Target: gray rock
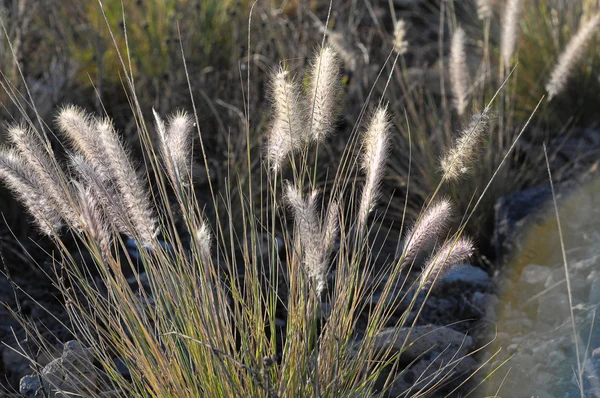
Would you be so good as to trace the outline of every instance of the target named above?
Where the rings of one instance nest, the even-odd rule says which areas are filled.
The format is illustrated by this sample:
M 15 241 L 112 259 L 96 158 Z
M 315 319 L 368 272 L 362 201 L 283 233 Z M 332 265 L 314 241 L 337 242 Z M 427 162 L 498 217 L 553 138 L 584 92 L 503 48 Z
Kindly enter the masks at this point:
M 40 398 L 44 396 L 41 386 L 39 377 L 35 375 L 28 375 L 21 378 L 19 385 L 19 390 L 22 395 L 27 398 Z
M 467 264 L 461 264 L 453 267 L 448 273 L 438 280 L 437 284 L 441 285 L 457 283 L 472 285 L 488 285 L 490 282 L 490 278 L 487 273 L 480 268 Z
M 448 384 L 450 377 L 459 374 L 469 374 L 476 368 L 478 364 L 476 360 L 470 356 L 465 357 L 456 355 L 449 351 L 444 351 L 440 353 L 432 353 L 431 358 L 423 358 L 402 372 L 396 381 L 394 381 L 389 391 L 389 397 L 406 397 L 415 395 L 419 392 L 425 391 L 441 381 L 445 379 L 446 382 L 443 387 L 446 391 L 452 389 L 459 383 L 461 378 L 456 378 Z
M 459 332 L 447 327 L 432 325 L 424 325 L 426 326 L 405 327 L 398 330 L 394 328 L 385 329 L 376 336 L 374 344 L 376 351 L 384 351 L 389 349 L 392 354 L 401 351 L 400 360 L 403 362 L 409 362 L 423 355 L 432 350 L 440 352 L 445 351 L 451 352 L 459 358 L 468 355 L 473 345 L 473 341 L 472 337 Z
M 520 281 L 522 284 L 526 284 L 536 288 L 535 294 L 536 293 L 542 290 L 545 286 L 546 282 L 551 276 L 554 268 L 548 266 L 533 264 L 527 264 L 522 271 Z
M 570 319 L 570 312 L 568 295 L 557 292 L 545 296 L 539 300 L 536 323 L 543 329 L 547 326 L 557 326 L 566 322 Z
M 97 372 L 92 362 L 92 357 L 88 349 L 81 346 L 79 342 L 74 340 L 65 343 L 62 354 L 59 358 L 55 359 L 43 368 L 39 378 L 36 374 L 23 377 L 20 382 L 19 386 L 21 394 L 32 397 L 38 397 L 40 386 L 39 380 L 42 380 L 44 390 L 47 392 L 49 397 L 68 397 L 69 393 L 74 394 L 92 395 L 95 390 L 96 381 L 98 376 Z

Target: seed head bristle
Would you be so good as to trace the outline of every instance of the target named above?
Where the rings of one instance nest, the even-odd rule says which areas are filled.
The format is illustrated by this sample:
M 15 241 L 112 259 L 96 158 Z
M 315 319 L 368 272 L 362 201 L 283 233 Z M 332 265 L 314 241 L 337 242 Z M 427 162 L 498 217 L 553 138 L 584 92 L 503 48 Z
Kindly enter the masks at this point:
M 209 228 L 207 223 L 204 221 L 202 221 L 201 226 L 197 229 L 196 234 L 196 240 L 201 261 L 204 267 L 208 267 L 210 263 L 211 259 L 212 235 Z
M 323 249 L 326 253 L 330 253 L 332 249 L 336 239 L 339 233 L 339 206 L 337 202 L 333 201 L 329 205 L 326 216 L 324 229 L 322 235 L 323 235 L 321 240 Z
M 80 212 L 81 222 L 81 230 L 88 234 L 92 241 L 97 242 L 102 255 L 106 257 L 110 256 L 111 251 L 110 249 L 112 237 L 109 226 L 103 214 L 101 206 L 91 189 L 76 181 L 72 181 L 78 193 L 78 207 Z
M 451 86 L 454 98 L 454 104 L 458 114 L 462 115 L 465 110 L 467 102 L 467 92 L 469 83 L 465 48 L 465 33 L 463 29 L 459 27 L 454 33 L 452 39 L 450 57 L 450 72 Z
M 4 148 L 0 150 L 0 177 L 17 196 L 32 216 L 40 231 L 49 236 L 55 236 L 62 226 L 62 220 L 54 204 L 50 201 L 45 193 L 44 188 L 37 179 L 35 174 L 20 155 L 14 150 Z
M 191 151 L 193 138 L 191 134 L 193 125 L 193 120 L 184 112 L 177 112 L 169 118 L 167 127 L 156 111 L 153 108 L 153 113 L 155 118 L 159 139 L 160 152 L 164 162 L 169 177 L 174 184 L 181 184 L 185 186 L 189 183 L 191 175 Z
M 386 107 L 379 107 L 375 112 L 372 117 L 364 137 L 363 146 L 363 153 L 361 165 L 365 175 L 365 183 L 362 194 L 358 216 L 358 226 L 359 230 L 363 230 L 369 215 L 379 195 L 379 186 L 385 167 L 388 148 L 388 133 L 390 125 Z
M 548 100 L 552 99 L 564 89 L 575 65 L 582 56 L 588 43 L 593 36 L 597 29 L 600 21 L 600 15 L 596 14 L 587 21 L 581 25 L 575 36 L 571 38 L 565 49 L 560 55 L 557 63 L 552 71 L 550 79 L 546 85 L 546 90 L 548 93 Z
M 326 251 L 323 247 L 322 234 L 319 226 L 316 208 L 317 191 L 313 191 L 306 199 L 302 197 L 301 192 L 290 184 L 285 187 L 285 199 L 293 211 L 296 229 L 297 234 L 302 252 L 302 261 L 306 272 L 314 285 L 317 296 L 319 296 L 326 286 L 327 264 L 327 255 Z
M 75 214 L 73 211 L 70 196 L 66 182 L 47 140 L 44 140 L 40 134 L 27 126 L 10 126 L 8 129 L 8 135 L 13 144 L 27 166 L 35 176 L 36 180 L 40 185 L 49 197 L 49 201 L 54 205 L 56 210 L 64 220 L 71 224 L 76 222 Z
M 420 288 L 424 288 L 432 284 L 438 277 L 440 275 L 454 265 L 458 264 L 466 260 L 472 256 L 474 252 L 474 247 L 473 242 L 468 238 L 462 237 L 455 240 L 449 241 L 430 258 L 424 268 L 420 276 L 419 281 Z
M 493 5 L 491 0 L 477 0 L 477 10 L 478 18 L 481 20 L 490 19 L 492 16 L 493 9 Z
M 508 0 L 505 6 L 505 8 L 502 26 L 501 47 L 501 55 L 505 68 L 509 68 L 515 51 L 519 33 L 519 28 L 521 12 L 521 0 Z
M 306 139 L 305 107 L 302 100 L 297 82 L 291 80 L 287 71 L 281 68 L 274 73 L 271 83 L 271 99 L 273 103 L 274 111 L 274 117 L 268 141 L 267 154 L 271 169 L 275 171 L 280 169 L 286 157 L 294 151 L 300 148 L 302 144 Z
M 411 264 L 419 253 L 430 248 L 435 244 L 437 240 L 442 239 L 448 228 L 449 222 L 452 215 L 452 206 L 450 200 L 443 199 L 438 202 L 431 205 L 423 216 L 406 235 L 405 242 L 405 247 L 402 254 L 404 258 L 403 265 Z
M 108 118 L 97 121 L 95 128 L 102 144 L 107 158 L 110 162 L 110 171 L 119 193 L 125 206 L 134 234 L 132 238 L 140 240 L 143 245 L 152 245 L 158 233 L 157 222 L 153 213 L 152 207 L 144 189 L 143 185 L 129 159 L 125 150 L 120 142 L 112 123 Z
M 469 124 L 460 134 L 453 147 L 448 150 L 441 160 L 440 164 L 444 179 L 451 180 L 456 180 L 470 171 L 473 163 L 483 144 L 484 136 L 489 120 L 487 110 L 482 113 L 473 115 Z
M 393 40 L 394 49 L 397 54 L 401 55 L 405 54 L 408 48 L 408 42 L 406 39 L 406 25 L 404 19 L 399 19 L 401 20 L 396 21 L 394 28 L 394 42 Z
M 78 153 L 70 154 L 70 165 L 73 171 L 86 189 L 91 191 L 91 193 L 102 210 L 103 214 L 107 215 L 106 222 L 112 224 L 121 232 L 132 237 L 134 233 L 128 220 L 127 211 L 121 197 L 112 181 L 104 181 L 101 173 L 82 155 Z
M 112 177 L 109 168 L 108 160 L 105 155 L 104 147 L 98 136 L 95 126 L 96 122 L 95 118 L 87 114 L 80 108 L 73 106 L 66 106 L 61 110 L 57 119 L 59 129 L 62 134 L 70 143 L 75 150 L 80 153 L 92 164 L 104 181 L 109 181 Z
M 314 141 L 321 141 L 333 132 L 336 115 L 337 96 L 340 88 L 339 66 L 339 62 L 336 54 L 330 46 L 326 45 L 320 51 L 317 56 L 313 59 L 309 76 L 310 89 L 308 93 L 309 99 L 309 112 L 311 112 L 310 130 L 310 139 Z

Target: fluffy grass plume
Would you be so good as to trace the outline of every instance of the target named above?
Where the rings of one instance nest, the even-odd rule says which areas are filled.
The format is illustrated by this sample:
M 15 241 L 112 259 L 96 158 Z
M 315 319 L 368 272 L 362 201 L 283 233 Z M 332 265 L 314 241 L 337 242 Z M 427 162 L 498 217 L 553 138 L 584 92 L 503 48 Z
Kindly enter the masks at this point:
M 67 140 L 75 151 L 82 154 L 90 163 L 98 173 L 102 181 L 106 181 L 111 179 L 111 174 L 109 170 L 109 162 L 105 155 L 104 148 L 102 143 L 94 127 L 95 119 L 84 111 L 78 107 L 69 105 L 60 110 L 57 122 L 60 132 Z
M 552 71 L 551 76 L 546 86 L 546 90 L 548 93 L 548 100 L 552 99 L 564 89 L 575 65 L 582 56 L 588 43 L 593 36 L 597 29 L 600 21 L 600 15 L 596 14 L 587 21 L 581 25 L 575 36 L 571 38 L 565 49 L 559 57 L 557 63 Z
M 307 198 L 303 198 L 300 191 L 291 184 L 287 184 L 285 192 L 285 199 L 293 211 L 296 228 L 295 232 L 300 244 L 302 256 L 302 263 L 308 276 L 313 283 L 317 297 L 321 294 L 326 285 L 327 264 L 325 263 L 326 257 L 322 242 L 328 239 L 324 239 L 319 224 L 316 206 L 317 192 L 313 191 Z
M 429 207 L 423 216 L 407 234 L 405 239 L 406 243 L 403 252 L 403 265 L 409 264 L 413 262 L 419 253 L 430 248 L 435 244 L 437 240 L 441 239 L 447 230 L 452 213 L 452 207 L 449 200 L 443 199 Z
M 473 115 L 469 124 L 460 134 L 453 147 L 449 149 L 442 158 L 440 163 L 443 174 L 443 178 L 449 180 L 455 180 L 471 171 L 472 167 L 477 155 L 481 150 L 484 140 L 484 136 L 489 120 L 487 110 L 482 113 Z
M 521 11 L 521 0 L 508 0 L 505 6 L 504 15 L 502 22 L 501 51 L 501 55 L 504 66 L 507 70 L 510 66 L 516 47 L 519 34 L 519 27 Z
M 178 112 L 171 116 L 168 121 L 168 125 L 164 123 L 159 114 L 153 109 L 154 116 L 159 139 L 160 152 L 164 162 L 167 173 L 174 183 L 187 185 L 191 176 L 191 169 L 190 165 L 192 144 L 192 128 L 194 124 L 192 118 L 184 112 Z
M 476 0 L 478 18 L 481 20 L 489 19 L 492 17 L 493 7 L 492 0 Z
M 366 224 L 369 215 L 379 195 L 379 187 L 386 163 L 386 156 L 389 142 L 388 136 L 390 125 L 386 107 L 380 106 L 376 110 L 371 118 L 370 122 L 364 136 L 362 160 L 361 166 L 365 174 L 365 183 L 363 189 L 358 216 L 358 225 L 359 231 L 362 231 Z
M 396 21 L 394 28 L 394 42 L 393 40 L 394 49 L 397 54 L 401 55 L 405 54 L 408 48 L 408 42 L 406 39 L 406 25 L 404 19 L 399 19 L 401 20 Z
M 308 93 L 309 101 L 309 112 L 311 112 L 310 130 L 310 139 L 316 141 L 321 141 L 334 131 L 334 123 L 337 115 L 336 111 L 337 101 L 336 101 L 340 88 L 339 62 L 337 56 L 332 48 L 326 45 L 321 49 L 316 57 L 312 61 L 309 74 L 310 89 Z
M 44 186 L 38 180 L 35 174 L 20 155 L 14 150 L 5 148 L 0 150 L 0 177 L 22 202 L 33 217 L 36 224 L 40 231 L 46 235 L 53 236 L 59 231 L 63 224 L 56 207 L 47 196 Z
M 135 169 L 131 163 L 125 150 L 119 139 L 111 121 L 108 119 L 96 120 L 96 131 L 102 143 L 106 158 L 109 162 L 109 166 L 112 178 L 115 182 L 124 204 L 132 226 L 135 233 L 131 236 L 145 245 L 152 245 L 158 233 L 157 222 L 149 199 L 145 190 L 144 185 L 138 176 Z
M 32 129 L 25 126 L 10 126 L 8 129 L 9 140 L 13 143 L 14 147 L 34 174 L 36 179 L 55 207 L 56 210 L 64 220 L 72 224 L 77 224 L 77 219 L 69 203 L 69 195 L 66 187 L 62 180 L 58 169 L 58 165 L 47 140 L 44 140 L 40 134 Z
M 468 74 L 465 49 L 465 31 L 459 26 L 454 33 L 452 39 L 450 57 L 450 70 L 451 86 L 453 94 L 455 107 L 459 115 L 463 115 L 467 104 Z
M 473 255 L 474 251 L 473 243 L 469 238 L 461 237 L 457 239 L 449 241 L 428 260 L 419 278 L 419 284 L 421 288 L 424 288 L 431 285 L 438 276 L 444 272 L 450 267 L 465 261 Z
M 267 155 L 272 170 L 276 171 L 280 169 L 286 157 L 294 151 L 300 148 L 305 139 L 306 129 L 305 105 L 301 96 L 300 90 L 296 81 L 290 79 L 289 72 L 280 67 L 272 76 L 270 90 L 271 100 L 273 104 L 274 112 L 274 116 L 270 133 L 268 138 Z

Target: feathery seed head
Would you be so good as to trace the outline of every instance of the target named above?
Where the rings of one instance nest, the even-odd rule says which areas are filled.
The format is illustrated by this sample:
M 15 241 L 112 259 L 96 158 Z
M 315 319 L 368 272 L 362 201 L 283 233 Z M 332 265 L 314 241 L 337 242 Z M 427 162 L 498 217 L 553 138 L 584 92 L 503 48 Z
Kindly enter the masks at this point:
M 151 246 L 159 232 L 156 219 L 142 181 L 141 181 L 129 159 L 126 151 L 119 139 L 110 119 L 105 118 L 97 121 L 95 127 L 99 139 L 102 143 L 105 155 L 109 163 L 109 171 L 113 181 L 114 181 L 122 201 L 127 212 L 128 218 L 134 232 L 132 238 L 140 240 L 143 245 Z
M 458 114 L 462 115 L 466 107 L 467 101 L 468 77 L 468 73 L 466 61 L 465 46 L 465 33 L 463 29 L 459 27 L 454 33 L 452 39 L 450 57 L 450 65 L 449 63 L 450 72 L 451 86 L 454 98 L 454 104 Z
M 444 179 L 451 180 L 455 180 L 462 176 L 470 171 L 473 163 L 483 144 L 485 131 L 489 121 L 489 116 L 487 110 L 482 113 L 473 115 L 469 124 L 460 134 L 453 147 L 448 150 L 441 160 L 440 164 Z
M 406 243 L 403 253 L 404 258 L 403 265 L 412 263 L 418 254 L 432 246 L 446 233 L 452 213 L 452 206 L 450 200 L 443 199 L 438 202 L 430 206 L 419 222 L 418 221 L 408 233 L 405 239 Z
M 339 63 L 336 53 L 331 47 L 326 45 L 320 51 L 317 56 L 313 59 L 309 75 L 310 89 L 308 94 L 309 98 L 309 109 L 311 120 L 310 122 L 311 126 L 310 139 L 316 141 L 321 141 L 329 135 L 333 130 L 336 114 L 336 99 L 340 88 Z
M 285 199 L 293 211 L 296 228 L 296 233 L 299 239 L 302 255 L 302 262 L 307 273 L 314 285 L 318 297 L 326 286 L 327 262 L 327 255 L 326 248 L 323 247 L 323 236 L 318 221 L 316 206 L 317 191 L 313 191 L 305 200 L 299 190 L 288 183 L 285 189 Z
M 78 207 L 80 211 L 80 229 L 89 235 L 92 241 L 96 242 L 104 256 L 110 256 L 110 246 L 112 237 L 109 227 L 107 224 L 100 205 L 92 190 L 84 187 L 80 182 L 72 181 L 78 193 Z
M 191 134 L 194 123 L 187 113 L 183 112 L 177 112 L 169 118 L 167 127 L 156 111 L 153 109 L 159 140 L 160 152 L 164 162 L 169 177 L 174 184 L 180 183 L 184 185 L 188 185 L 191 171 L 190 166 L 191 160 L 191 150 L 193 138 Z
M 478 18 L 481 20 L 490 19 L 492 16 L 493 9 L 492 0 L 477 0 L 477 10 Z
M 267 145 L 267 157 L 274 172 L 280 169 L 286 157 L 295 150 L 299 149 L 306 139 L 305 106 L 302 100 L 297 82 L 289 79 L 289 72 L 281 68 L 273 74 L 271 85 L 271 99 L 273 103 L 274 111 L 274 117 Z
M 35 130 L 26 126 L 21 126 L 13 125 L 8 128 L 8 132 L 10 139 L 14 144 L 15 148 L 35 177 L 40 186 L 48 196 L 49 201 L 54 205 L 56 210 L 61 216 L 65 220 L 70 224 L 76 223 L 76 217 L 71 204 L 64 174 L 60 169 L 57 161 L 47 139 Z
M 546 90 L 548 93 L 548 100 L 550 100 L 562 91 L 566 85 L 575 65 L 581 57 L 589 41 L 593 36 L 597 29 L 600 21 L 600 14 L 596 14 L 581 26 L 575 36 L 571 38 L 565 49 L 560 55 L 557 63 L 552 71 L 550 79 L 546 85 Z
M 361 166 L 365 174 L 365 183 L 362 194 L 358 216 L 358 224 L 359 230 L 362 230 L 366 224 L 367 219 L 379 194 L 379 186 L 385 168 L 388 145 L 388 138 L 390 122 L 387 112 L 387 108 L 380 106 L 374 113 L 364 136 L 362 161 Z
M 521 0 L 508 0 L 505 9 L 502 24 L 501 49 L 501 55 L 505 68 L 509 68 L 515 51 L 519 33 L 519 28 L 521 12 Z
M 404 19 L 399 19 L 401 20 L 396 21 L 394 28 L 394 42 L 393 40 L 394 49 L 397 53 L 397 54 L 401 55 L 405 54 L 408 48 L 408 43 L 406 39 L 406 25 Z
M 201 225 L 196 232 L 196 239 L 198 247 L 200 259 L 205 267 L 210 264 L 211 255 L 212 237 L 210 230 L 206 222 L 203 221 Z
M 62 220 L 54 204 L 48 198 L 44 191 L 44 187 L 39 182 L 34 171 L 27 165 L 25 161 L 16 151 L 8 149 L 0 149 L 0 177 L 17 196 L 29 212 L 33 217 L 35 222 L 42 233 L 51 236 L 55 236 L 62 226 Z
M 425 288 L 433 283 L 439 275 L 447 270 L 452 266 L 460 263 L 466 260 L 472 256 L 474 252 L 474 245 L 470 238 L 461 237 L 459 238 L 448 242 L 429 259 L 420 276 L 419 282 L 420 288 Z
M 323 249 L 327 254 L 332 250 L 335 240 L 339 233 L 339 207 L 338 203 L 334 201 L 335 202 L 331 202 L 328 208 L 326 217 L 325 222 L 325 227 L 323 231 L 323 236 L 321 240 L 322 242 Z

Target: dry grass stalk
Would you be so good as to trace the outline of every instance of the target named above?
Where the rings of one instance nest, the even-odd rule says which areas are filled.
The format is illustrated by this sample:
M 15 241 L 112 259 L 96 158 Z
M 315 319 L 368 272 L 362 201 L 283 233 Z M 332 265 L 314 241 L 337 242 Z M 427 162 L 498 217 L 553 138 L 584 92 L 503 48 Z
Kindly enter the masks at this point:
M 560 55 L 557 63 L 552 71 L 550 79 L 546 85 L 546 90 L 548 93 L 548 100 L 550 100 L 562 91 L 565 87 L 575 65 L 582 56 L 588 43 L 593 36 L 597 29 L 600 21 L 600 15 L 597 14 L 592 17 L 580 27 L 575 36 L 571 38 L 565 49 Z
M 449 67 L 450 71 L 451 86 L 454 98 L 454 104 L 458 114 L 463 115 L 467 104 L 468 76 L 468 71 L 466 62 L 465 41 L 465 33 L 463 29 L 459 27 L 454 33 L 452 38 Z

